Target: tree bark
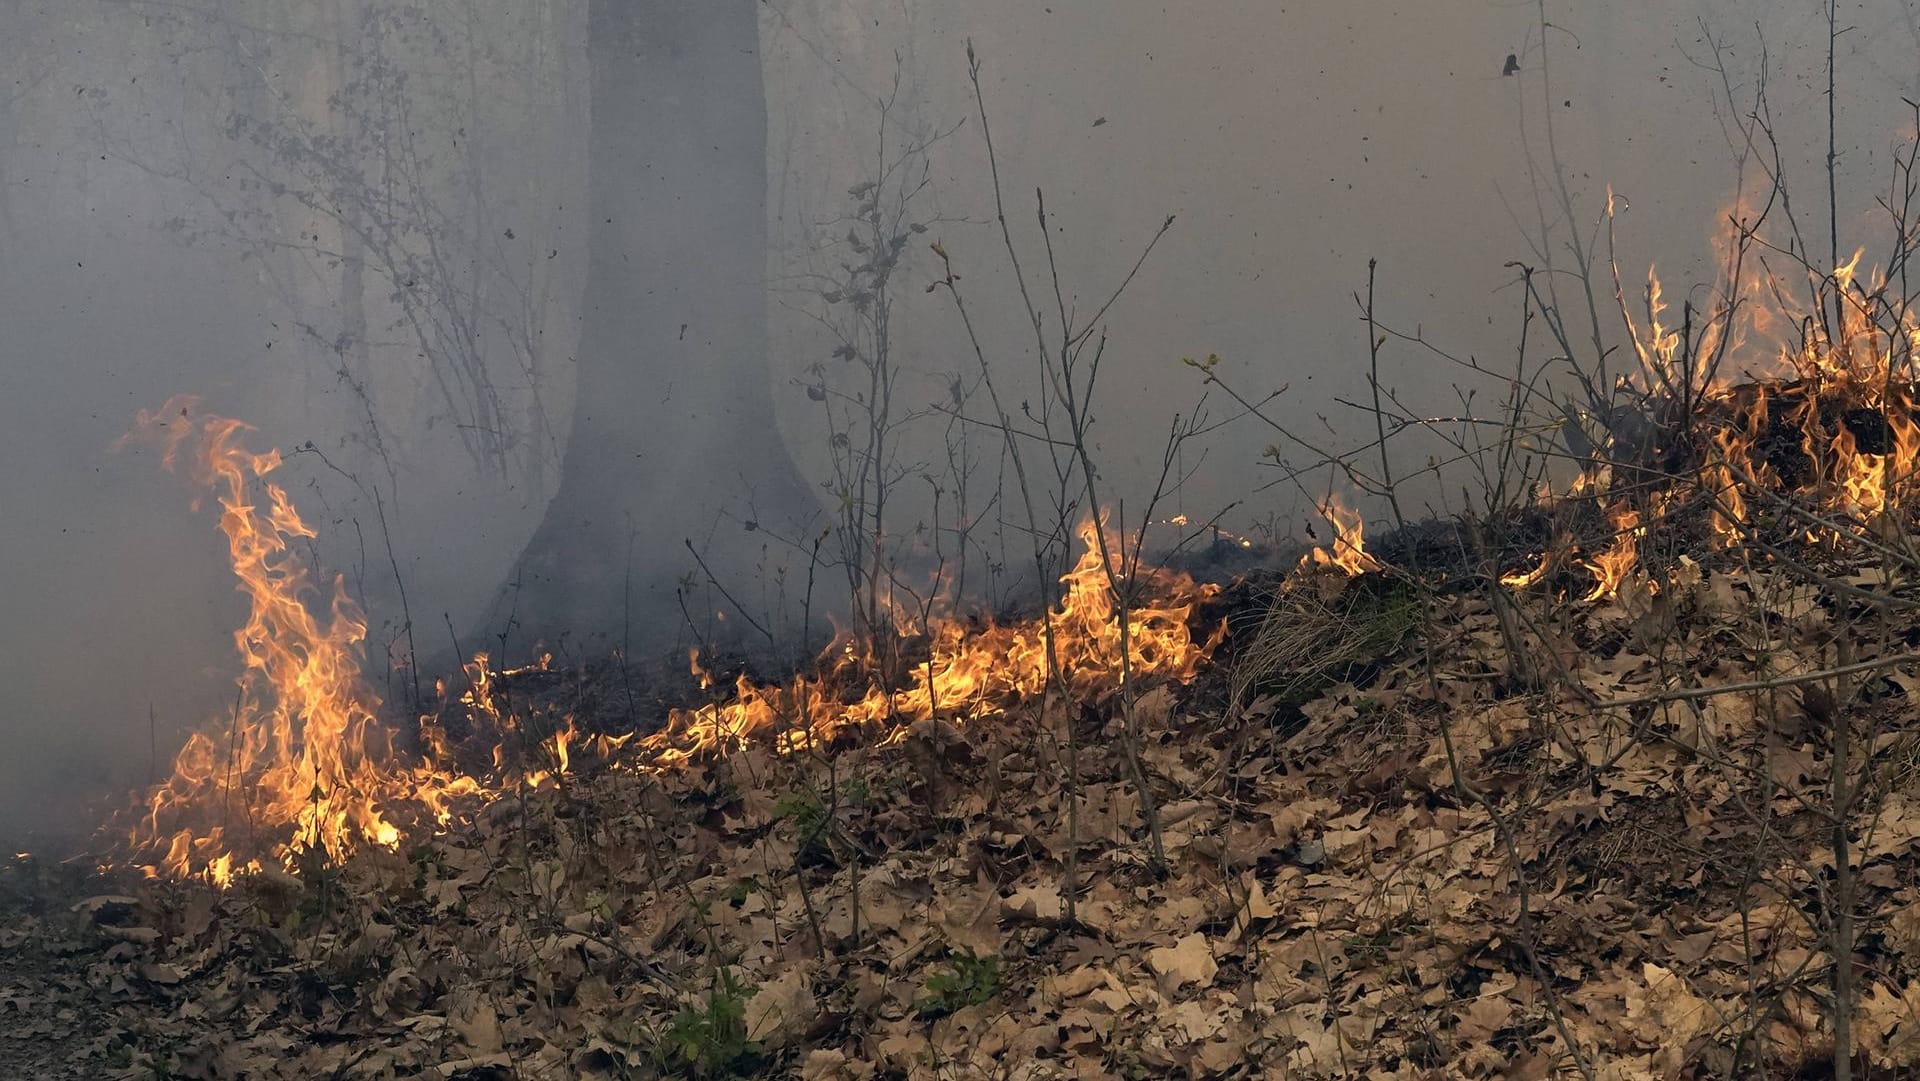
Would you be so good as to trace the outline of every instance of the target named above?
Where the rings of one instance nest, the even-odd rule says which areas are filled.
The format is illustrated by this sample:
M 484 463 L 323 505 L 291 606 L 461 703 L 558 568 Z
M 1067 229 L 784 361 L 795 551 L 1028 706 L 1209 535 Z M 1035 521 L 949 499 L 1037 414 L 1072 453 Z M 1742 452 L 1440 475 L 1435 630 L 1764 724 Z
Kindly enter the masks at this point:
M 734 596 L 760 595 L 750 581 L 763 537 L 742 524 L 757 519 L 770 525 L 812 516 L 819 508 L 791 461 L 776 425 L 766 352 L 766 111 L 755 0 L 590 0 L 589 265 L 583 300 L 576 407 L 559 487 L 502 598 L 525 631 L 541 637 L 598 635 L 639 648 L 664 643 L 679 620 L 674 587 L 695 566 L 684 541 L 691 540 Z

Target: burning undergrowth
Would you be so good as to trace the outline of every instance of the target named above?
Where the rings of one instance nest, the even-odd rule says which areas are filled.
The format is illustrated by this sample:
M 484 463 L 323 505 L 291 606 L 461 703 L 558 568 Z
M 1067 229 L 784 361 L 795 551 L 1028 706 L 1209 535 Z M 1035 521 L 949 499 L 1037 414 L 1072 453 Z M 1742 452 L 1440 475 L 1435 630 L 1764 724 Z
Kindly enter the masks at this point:
M 646 717 L 597 673 L 474 660 L 405 740 L 391 740 L 357 668 L 362 619 L 336 583 L 328 607 L 287 543 L 307 529 L 238 424 L 169 408 L 146 425 L 216 496 L 250 618 L 235 638 L 247 666 L 235 713 L 190 742 L 132 834 L 153 879 L 28 929 L 72 936 L 119 1019 L 84 1055 L 189 1077 L 642 1077 L 795 1074 L 820 1081 L 977 1076 L 1791 1078 L 1856 1059 L 1861 1071 L 1920 1069 L 1920 812 L 1915 510 L 1920 430 L 1907 311 L 1842 271 L 1817 277 L 1815 303 L 1775 348 L 1757 349 L 1725 319 L 1663 327 L 1656 292 L 1634 334 L 1640 369 L 1591 410 L 1566 410 L 1532 451 L 1562 462 L 1564 482 L 1480 514 L 1383 530 L 1331 497 L 1320 508 L 1330 532 L 1291 569 L 1217 591 L 1169 573 L 1121 590 L 1091 539 L 1046 619 L 935 622 L 886 655 L 845 641 L 789 681 L 712 680 L 705 699 Z M 1229 664 L 1214 666 L 1220 605 L 1244 615 Z
M 1060 602 L 1041 618 L 1009 623 L 946 617 L 899 629 L 911 660 L 883 679 L 876 643 L 840 639 L 824 653 L 821 671 L 780 684 L 756 683 L 744 674 L 697 706 L 669 710 L 663 719 L 629 716 L 624 730 L 583 731 L 574 714 L 535 700 L 516 702 L 507 687 L 539 679 L 548 663 L 503 671 L 481 653 L 466 666 L 464 690 L 438 689 L 444 707 L 422 717 L 411 738 L 397 738 L 361 668 L 366 621 L 338 578 L 322 592 L 294 542 L 314 535 L 272 473 L 282 464 L 278 452 L 249 450 L 242 422 L 198 413 L 190 400 L 140 415 L 134 436 L 159 442 L 167 468 L 183 467 L 215 496 L 239 589 L 249 599 L 249 619 L 233 636 L 244 666 L 232 714 L 191 736 L 129 830 L 134 863 L 151 874 L 229 884 L 238 873 L 336 863 L 365 848 L 395 849 L 406 836 L 448 826 L 459 809 L 554 781 L 581 756 L 641 772 L 680 768 L 695 760 L 765 745 L 784 755 L 813 750 L 857 733 L 883 744 L 902 738 L 915 721 L 979 719 L 1050 688 L 1076 699 L 1105 696 L 1140 678 L 1190 680 L 1219 643 L 1225 627 L 1195 631 L 1196 609 L 1216 591 L 1183 575 L 1147 571 L 1130 583 L 1112 577 L 1091 522 L 1078 529 L 1083 554 L 1060 580 Z M 714 683 L 695 652 L 690 668 L 704 687 Z M 325 619 L 312 611 L 317 597 L 325 597 Z
M 1814 1077 L 1832 1052 L 1828 981 L 1841 866 L 1854 869 L 1857 1076 L 1895 1076 L 1920 1064 L 1911 1018 L 1920 975 L 1920 790 L 1915 784 L 1920 615 L 1882 602 L 1902 595 L 1900 581 L 1860 569 L 1830 537 L 1756 533 L 1829 580 L 1713 537 L 1724 507 L 1701 494 L 1649 526 L 1613 592 L 1596 596 L 1597 566 L 1630 532 L 1608 524 L 1625 492 L 1607 487 L 1533 507 L 1501 535 L 1521 545 L 1419 566 L 1403 553 L 1447 550 L 1433 530 L 1369 541 L 1357 517 L 1330 515 L 1337 541 L 1279 580 L 1267 624 L 1292 635 L 1293 686 L 1249 679 L 1261 634 L 1182 690 L 1149 681 L 1131 704 L 1084 684 L 1072 710 L 1012 697 L 990 723 L 958 725 L 948 713 L 794 752 L 776 739 L 745 739 L 671 768 L 573 767 L 393 851 L 371 843 L 340 864 L 241 874 L 227 890 L 162 879 L 26 923 L 32 938 L 83 959 L 102 1021 L 85 1046 L 93 1075 L 223 1078 L 622 1078 L 796 1076 L 822 1081 L 979 1076 L 1027 1077 L 1602 1078 Z M 577 673 L 479 667 L 447 692 L 448 739 L 484 747 L 489 724 L 512 724 L 536 748 L 565 728 Z M 1156 862 L 1125 736 L 1131 707 L 1165 857 Z M 1544 554 L 1554 569 L 1520 585 L 1498 579 Z M 657 736 L 671 750 L 703 715 L 696 711 Z M 611 688 L 585 689 L 612 716 L 622 708 Z M 1836 821 L 1853 846 L 1833 861 Z
M 1659 281 L 1649 280 L 1647 327 L 1633 328 L 1640 366 L 1586 412 L 1559 405 L 1565 419 L 1525 449 L 1537 459 L 1574 467 L 1570 480 L 1557 486 L 1543 476 L 1536 500 L 1483 513 L 1404 525 L 1377 545 L 1380 556 L 1341 561 L 1349 573 L 1395 565 L 1443 588 L 1477 588 L 1493 577 L 1510 589 L 1542 588 L 1582 602 L 1606 601 L 1630 583 L 1656 594 L 1664 577 L 1713 553 L 1755 553 L 1786 562 L 1879 562 L 1910 527 L 1920 469 L 1920 393 L 1911 370 L 1911 349 L 1920 339 L 1920 321 L 1884 280 L 1861 285 L 1851 263 L 1816 281 L 1810 314 L 1783 317 L 1736 294 L 1700 332 L 1663 326 Z M 1350 530 L 1338 503 L 1322 507 L 1340 538 L 1331 546 L 1336 556 Z M 1738 379 L 1726 376 L 1736 358 L 1746 365 Z

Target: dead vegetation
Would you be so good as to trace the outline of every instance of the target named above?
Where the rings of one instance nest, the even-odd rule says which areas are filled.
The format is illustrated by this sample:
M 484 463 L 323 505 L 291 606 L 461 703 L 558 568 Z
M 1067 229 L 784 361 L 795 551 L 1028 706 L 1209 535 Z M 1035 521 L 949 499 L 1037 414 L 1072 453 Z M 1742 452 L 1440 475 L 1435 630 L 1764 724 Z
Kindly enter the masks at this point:
M 1920 633 L 1910 608 L 1877 609 L 1728 554 L 1702 563 L 1658 595 L 1640 591 L 1570 610 L 1549 582 L 1519 600 L 1522 612 L 1571 642 L 1564 679 L 1551 689 L 1523 690 L 1492 606 L 1476 594 L 1428 597 L 1419 634 L 1375 649 L 1366 670 L 1295 701 L 1259 693 L 1229 722 L 1218 674 L 1182 693 L 1155 688 L 1134 703 L 1168 852 L 1163 874 L 1149 856 L 1112 696 L 1046 714 L 1080 729 L 1080 896 L 1068 921 L 1059 883 L 1069 835 L 1060 795 L 1064 736 L 1026 707 L 975 725 L 923 720 L 895 747 L 848 746 L 826 761 L 755 747 L 664 774 L 611 767 L 496 801 L 456 830 L 297 875 L 265 871 L 224 892 L 168 882 L 56 905 L 30 859 L 9 866 L 8 941 L 48 950 L 42 978 L 0 996 L 77 1039 L 72 1076 L 148 1078 L 809 1076 L 814 1077 L 1815 1077 L 1831 1052 L 1829 921 L 1836 894 L 1826 821 L 1836 747 L 1855 747 L 1843 774 L 1868 791 L 1844 816 L 1855 872 L 1858 1076 L 1895 1076 L 1920 1064 L 1919 786 L 1913 781 L 1915 663 L 1899 652 Z M 1322 584 L 1349 611 L 1381 583 L 1366 577 Z M 1839 640 L 1858 642 L 1850 675 L 1832 675 Z M 1841 580 L 1872 593 L 1899 595 L 1864 570 Z M 1756 657 L 1774 677 L 1751 686 Z
M 1736 217 L 1714 305 L 1670 318 L 1655 281 L 1631 298 L 1616 264 L 1577 244 L 1578 271 L 1517 267 L 1521 335 L 1512 370 L 1497 372 L 1388 327 L 1365 293 L 1372 442 L 1326 451 L 1283 429 L 1271 458 L 1305 488 L 1297 456 L 1387 508 L 1396 528 L 1369 547 L 1358 515 L 1316 491 L 1334 534 L 1292 568 L 1227 591 L 1162 596 L 1136 527 L 1090 514 L 1085 556 L 1060 577 L 1074 518 L 1106 502 L 1087 435 L 1105 331 L 1071 314 L 1039 200 L 1042 258 L 1023 245 L 1000 201 L 997 220 L 1045 393 L 1035 408 L 1004 406 L 952 252 L 927 247 L 979 368 L 951 418 L 1005 451 L 999 530 L 1030 545 L 1039 616 L 991 628 L 930 618 L 942 575 L 964 576 L 967 556 L 935 550 L 933 586 L 905 585 L 882 512 L 901 470 L 878 394 L 833 421 L 845 506 L 838 555 L 870 638 L 784 686 L 736 682 L 655 727 L 637 722 L 628 668 L 476 667 L 421 734 L 429 752 L 463 731 L 511 735 L 538 763 L 404 774 L 420 805 L 445 817 L 396 822 L 353 804 L 367 828 L 194 858 L 144 881 L 17 858 L 4 868 L 0 1008 L 18 1017 L 0 1063 L 53 1075 L 142 1079 L 954 1078 L 1579 1078 L 1589 1080 L 1900 1077 L 1920 1073 L 1920 548 L 1912 542 L 1920 439 L 1910 352 L 1917 326 L 1898 273 L 1865 274 L 1765 232 L 1772 205 Z M 1428 352 L 1502 388 L 1492 413 L 1433 418 L 1381 383 L 1380 352 L 1396 344 Z M 1438 440 L 1429 473 L 1467 470 L 1471 502 L 1434 521 L 1406 522 L 1392 440 Z M 1769 355 L 1778 378 L 1725 377 L 1748 307 L 1802 277 L 1808 294 Z M 276 793 L 290 823 L 398 777 L 386 757 Z M 893 378 L 881 305 L 854 318 L 844 348 L 875 387 Z M 1594 295 L 1611 274 L 1635 370 L 1610 381 Z M 1916 185 L 1910 155 L 1889 204 L 1904 268 Z M 1170 426 L 1163 472 L 1140 520 L 1177 481 L 1175 450 L 1205 425 L 1193 415 Z M 209 744 L 185 807 L 231 793 Z M 1214 357 L 1192 367 L 1255 419 L 1268 399 L 1238 393 Z M 273 718 L 311 734 L 316 709 L 260 692 Z M 867 213 L 876 241 L 914 235 L 903 194 L 894 219 Z M 363 728 L 375 705 L 345 676 L 329 687 Z M 1569 369 L 1586 400 L 1558 397 L 1547 373 Z M 1226 615 L 1234 636 L 1206 669 L 1211 632 Z M 1763 101 L 1743 133 L 1763 149 Z

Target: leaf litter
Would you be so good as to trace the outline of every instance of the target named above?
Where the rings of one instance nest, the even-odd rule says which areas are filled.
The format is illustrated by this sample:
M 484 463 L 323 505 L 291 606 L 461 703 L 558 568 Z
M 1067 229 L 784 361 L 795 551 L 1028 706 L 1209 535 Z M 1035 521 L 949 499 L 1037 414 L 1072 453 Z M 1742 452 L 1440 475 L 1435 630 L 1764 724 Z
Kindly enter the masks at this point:
M 1513 594 L 1565 670 L 1542 685 L 1519 679 L 1485 597 L 1437 594 L 1419 632 L 1296 703 L 1240 690 L 1221 669 L 1184 688 L 1153 687 L 1136 703 L 1169 862 L 1153 865 L 1121 737 L 1118 699 L 1023 705 L 965 726 L 926 720 L 890 746 L 842 744 L 791 756 L 756 746 L 656 773 L 605 765 L 506 796 L 441 834 L 294 875 L 270 869 L 220 892 L 196 883 L 110 881 L 96 894 L 28 858 L 7 866 L 0 938 L 0 1060 L 31 1076 L 210 1079 L 503 1079 L 772 1076 L 818 1079 L 974 1077 L 1667 1078 L 1798 1075 L 1831 1047 L 1823 915 L 1833 867 L 1817 805 L 1832 762 L 1798 686 L 1658 701 L 1662 692 L 1752 679 L 1819 671 L 1843 632 L 1863 651 L 1920 637 L 1905 609 L 1865 609 L 1766 569 L 1730 566 L 1681 578 L 1654 602 L 1643 590 L 1582 606 L 1542 589 Z M 1913 724 L 1912 666 L 1881 669 L 1840 720 L 1871 736 L 1858 769 L 1872 793 L 1846 822 L 1860 884 L 1855 1043 L 1870 1069 L 1920 1069 L 1920 725 Z M 1076 725 L 1080 785 L 1066 789 L 1067 723 Z

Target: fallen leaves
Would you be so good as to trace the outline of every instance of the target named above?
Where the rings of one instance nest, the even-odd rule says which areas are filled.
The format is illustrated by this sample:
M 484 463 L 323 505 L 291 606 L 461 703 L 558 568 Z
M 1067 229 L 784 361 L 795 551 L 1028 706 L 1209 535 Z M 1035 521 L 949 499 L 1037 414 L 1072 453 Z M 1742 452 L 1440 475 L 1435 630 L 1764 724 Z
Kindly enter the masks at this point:
M 1124 728 L 1117 697 L 1074 710 L 1016 711 L 969 725 L 922 721 L 892 748 L 849 744 L 794 757 L 752 751 L 656 776 L 609 769 L 471 810 L 412 852 L 369 854 L 309 875 L 261 874 L 226 894 L 156 882 L 119 887 L 0 919 L 0 943 L 40 958 L 33 972 L 0 970 L 0 1029 L 73 1047 L 69 1066 L 97 1076 L 211 1078 L 630 1078 L 731 1070 L 830 1081 L 891 1077 L 1490 1078 L 1567 1076 L 1576 1055 L 1601 1079 L 1724 1076 L 1734 1048 L 1783 1070 L 1818 1054 L 1829 1022 L 1820 997 L 1831 965 L 1820 907 L 1833 870 L 1819 808 L 1830 743 L 1782 696 L 1749 694 L 1615 710 L 1593 705 L 1688 684 L 1819 669 L 1833 629 L 1833 599 L 1751 572 L 1711 567 L 1662 588 L 1657 642 L 1635 592 L 1571 618 L 1534 596 L 1566 670 L 1561 684 L 1514 686 L 1494 614 L 1479 597 L 1443 598 L 1431 671 L 1419 650 L 1389 657 L 1295 708 L 1267 700 L 1237 726 L 1155 687 L 1133 702 L 1169 859 L 1149 861 L 1136 782 L 1113 736 Z M 1872 931 L 1860 942 L 1857 1044 L 1877 1067 L 1920 1068 L 1920 816 L 1912 674 L 1895 670 L 1854 720 L 1879 727 L 1858 769 L 1873 782 L 1846 825 Z M 1061 724 L 1079 723 L 1080 775 L 1069 788 Z
M 1207 986 L 1211 984 L 1219 968 L 1213 957 L 1206 936 L 1198 933 L 1183 936 L 1174 946 L 1150 949 L 1146 955 L 1147 966 L 1158 976 L 1163 994 L 1169 997 L 1189 985 Z
M 760 985 L 746 1006 L 745 1021 L 748 1039 L 770 1047 L 785 1046 L 801 1036 L 814 1021 L 818 1007 L 805 969 L 795 967 Z

